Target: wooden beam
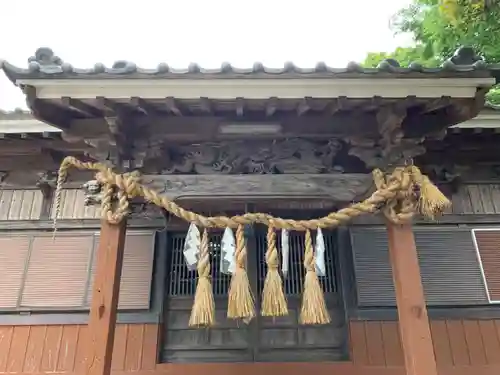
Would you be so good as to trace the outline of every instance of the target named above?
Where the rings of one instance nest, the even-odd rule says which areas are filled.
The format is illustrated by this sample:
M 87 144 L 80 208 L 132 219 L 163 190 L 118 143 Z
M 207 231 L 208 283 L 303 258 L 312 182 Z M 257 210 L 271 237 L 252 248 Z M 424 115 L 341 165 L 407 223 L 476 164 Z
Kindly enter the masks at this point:
M 59 150 L 67 152 L 86 152 L 92 150 L 92 147 L 79 140 L 75 143 L 70 143 L 60 139 L 42 138 L 38 137 L 38 138 L 33 137 L 28 139 L 16 139 L 10 138 L 0 139 L 0 157 L 4 156 L 15 157 L 18 155 L 36 155 L 42 153 L 44 149 L 48 149 Z
M 145 175 L 142 179 L 146 185 L 171 199 L 207 199 L 246 198 L 259 199 L 295 198 L 299 197 L 303 199 L 319 198 L 332 201 L 345 202 L 356 200 L 365 195 L 372 185 L 371 174 L 300 174 L 294 175 L 290 174 L 270 175 L 212 175 Z M 91 198 L 94 203 L 99 203 L 99 195 Z
M 104 115 L 101 111 L 94 107 L 78 99 L 74 99 L 69 97 L 62 97 L 61 100 L 63 105 L 72 109 L 88 117 L 101 117 Z
M 112 116 L 116 116 L 120 109 L 118 104 L 112 100 L 109 99 L 105 97 L 96 97 L 96 104 L 101 111 L 103 112 L 103 115 L 107 117 Z
M 245 103 L 245 102 L 244 98 L 240 97 L 239 96 L 236 100 L 235 107 L 236 105 L 236 114 L 238 117 L 242 117 L 244 113 Z
M 270 117 L 274 115 L 278 107 L 279 99 L 276 97 L 271 97 L 267 102 L 266 106 L 266 110 L 265 110 L 267 118 L 268 117 Z
M 383 98 L 379 96 L 373 96 L 375 97 L 371 98 L 370 102 L 364 106 L 363 105 L 363 110 L 368 111 L 376 110 L 378 109 L 385 103 Z
M 451 104 L 452 104 L 452 102 L 451 97 L 447 96 L 442 96 L 444 97 L 434 99 L 427 102 L 419 113 L 424 114 L 422 113 L 427 113 L 435 111 L 443 108 Z
M 0 156 L 0 167 L 2 171 L 37 170 L 57 170 L 59 166 L 58 162 L 47 152 L 42 151 L 37 154 L 21 155 L 13 155 L 9 156 L 3 155 Z
M 87 350 L 85 375 L 110 375 L 111 367 L 118 301 L 126 230 L 126 219 L 116 226 L 102 219 L 99 246 L 97 252 L 96 270 L 93 283 L 91 307 L 89 317 Z
M 333 100 L 330 107 L 330 114 L 333 115 L 340 111 L 346 110 L 350 108 L 350 104 L 348 98 L 344 96 L 341 96 L 336 99 Z
M 399 225 L 388 223 L 387 227 L 390 257 L 393 275 L 399 320 L 399 328 L 405 363 L 406 375 L 437 375 L 437 369 L 423 288 L 414 236 L 411 224 Z
M 307 112 L 312 109 L 312 98 L 308 97 L 304 98 L 299 102 L 299 103 L 297 107 L 297 115 L 300 116 L 304 115 Z
M 158 112 L 155 107 L 143 99 L 138 97 L 132 97 L 130 100 L 130 104 L 142 112 L 149 115 L 156 115 Z
M 201 97 L 200 100 L 200 108 L 204 113 L 211 114 L 213 113 L 211 101 L 209 98 L 205 97 Z
M 174 115 L 178 116 L 182 116 L 182 112 L 176 103 L 175 99 L 172 97 L 169 97 L 165 98 L 165 104 L 169 111 L 173 113 Z
M 305 136 L 312 138 L 317 137 L 323 138 L 348 136 L 355 134 L 360 137 L 365 136 L 377 137 L 378 131 L 376 119 L 374 113 L 339 113 L 334 117 L 306 113 L 300 117 L 287 115 L 278 115 L 275 107 L 270 107 L 268 115 L 273 117 L 273 121 L 281 124 L 285 132 L 282 137 Z M 156 138 L 161 137 L 174 141 L 179 140 L 200 141 L 204 139 L 212 139 L 218 128 L 221 124 L 233 121 L 239 122 L 242 118 L 236 115 L 232 117 L 210 116 L 136 116 L 132 115 L 126 118 L 138 127 L 146 126 L 149 134 L 154 134 Z M 71 122 L 71 127 L 68 133 L 72 135 L 88 139 L 105 138 L 109 135 L 107 125 L 104 119 L 76 119 Z M 266 117 L 262 117 L 259 121 L 265 122 L 270 120 Z

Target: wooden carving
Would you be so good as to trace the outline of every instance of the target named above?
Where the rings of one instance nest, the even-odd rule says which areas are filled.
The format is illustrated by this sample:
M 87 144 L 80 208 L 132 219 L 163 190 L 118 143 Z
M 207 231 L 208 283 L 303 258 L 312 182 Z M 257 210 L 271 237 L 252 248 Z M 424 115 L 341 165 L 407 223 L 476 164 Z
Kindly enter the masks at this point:
M 160 171 L 164 174 L 280 174 L 306 173 L 317 174 L 342 172 L 342 168 L 334 165 L 333 160 L 342 145 L 336 140 L 317 142 L 295 138 L 294 139 L 259 141 L 241 141 L 195 144 L 179 146 L 169 146 L 167 151 L 168 165 Z
M 377 141 L 366 139 L 358 139 L 352 138 L 350 141 L 349 155 L 355 156 L 364 162 L 369 169 L 376 168 L 385 168 L 390 165 L 395 165 L 411 159 L 426 152 L 425 148 L 422 144 L 424 139 L 402 139 L 396 144 L 392 144 L 390 148 L 385 147 Z
M 52 191 L 56 188 L 57 180 L 57 173 L 52 171 L 44 171 L 46 172 L 42 172 L 38 173 L 38 179 L 36 183 L 36 186 L 41 190 L 44 197 L 49 197 L 52 193 Z

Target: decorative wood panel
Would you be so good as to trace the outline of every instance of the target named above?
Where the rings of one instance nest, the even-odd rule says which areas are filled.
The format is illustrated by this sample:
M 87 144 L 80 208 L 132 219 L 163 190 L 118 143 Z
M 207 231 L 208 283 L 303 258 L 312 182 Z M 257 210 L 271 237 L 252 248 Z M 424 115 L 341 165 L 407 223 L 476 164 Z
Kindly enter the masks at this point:
M 0 220 L 36 220 L 40 218 L 43 201 L 43 195 L 39 189 L 20 189 L 16 190 L 10 189 L 0 190 Z
M 351 361 L 347 362 L 275 363 L 157 364 L 159 326 L 150 324 L 119 324 L 116 330 L 112 366 L 113 375 L 124 374 L 133 372 L 137 375 L 193 375 L 205 373 L 250 375 L 254 374 L 271 375 L 301 375 L 305 374 L 326 375 L 332 374 L 355 375 L 404 375 L 403 356 L 399 336 L 397 322 L 380 322 L 376 321 L 364 322 L 357 321 L 350 324 L 350 343 Z M 85 358 L 84 346 L 86 342 L 87 327 L 83 325 L 54 325 L 50 326 L 0 326 L 0 374 L 76 374 L 81 372 Z M 444 320 L 430 322 L 437 362 L 440 375 L 498 375 L 500 371 L 500 320 Z
M 488 291 L 488 297 L 491 302 L 500 303 L 500 229 L 488 230 L 474 229 L 473 234 L 475 240 L 479 257 L 481 261 L 482 269 L 485 281 L 486 287 Z
M 500 214 L 500 184 L 467 184 L 461 186 L 458 192 L 452 196 L 452 214 Z
M 61 203 L 60 212 L 58 218 L 63 219 L 93 219 L 101 217 L 100 209 L 100 205 L 84 206 L 85 198 L 84 191 L 80 189 L 63 189 L 61 196 Z M 55 217 L 55 206 L 53 203 L 51 211 L 51 218 Z

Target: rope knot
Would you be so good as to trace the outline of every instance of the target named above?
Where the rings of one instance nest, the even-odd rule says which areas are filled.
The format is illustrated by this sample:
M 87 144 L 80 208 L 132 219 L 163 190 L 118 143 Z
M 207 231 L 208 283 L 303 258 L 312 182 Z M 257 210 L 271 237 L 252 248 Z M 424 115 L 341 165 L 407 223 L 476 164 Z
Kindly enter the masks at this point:
M 415 165 L 409 165 L 395 168 L 390 175 L 385 175 L 379 170 L 373 170 L 373 176 L 377 189 L 371 196 L 362 202 L 355 203 L 318 219 L 304 220 L 285 219 L 262 213 L 248 213 L 231 217 L 223 216 L 207 217 L 183 208 L 167 197 L 141 183 L 138 172 L 126 173 L 122 175 L 116 174 L 104 164 L 91 162 L 82 162 L 73 157 L 66 157 L 60 167 L 55 201 L 54 232 L 61 203 L 61 194 L 62 186 L 70 167 L 75 167 L 81 170 L 96 170 L 96 180 L 102 185 L 103 191 L 101 208 L 105 219 L 109 219 L 113 223 L 120 221 L 128 212 L 129 205 L 128 200 L 135 197 L 141 197 L 147 202 L 163 208 L 172 214 L 189 222 L 208 228 L 238 228 L 237 235 L 241 240 L 236 252 L 238 266 L 245 267 L 246 251 L 241 225 L 260 223 L 278 229 L 303 231 L 337 227 L 363 214 L 381 212 L 390 220 L 397 223 L 410 220 L 417 211 L 429 218 L 433 218 L 444 211 L 451 203 Z M 277 259 L 270 253 L 266 260 L 272 268 Z
M 379 170 L 373 171 L 374 179 L 376 186 L 379 191 L 389 191 L 393 193 L 386 197 L 385 204 L 382 205 L 381 210 L 385 217 L 392 222 L 396 224 L 400 224 L 408 221 L 412 219 L 414 215 L 418 210 L 418 201 L 414 192 L 414 188 L 415 182 L 412 173 L 411 173 L 413 166 L 408 166 L 404 167 L 396 167 L 391 174 L 385 175 Z

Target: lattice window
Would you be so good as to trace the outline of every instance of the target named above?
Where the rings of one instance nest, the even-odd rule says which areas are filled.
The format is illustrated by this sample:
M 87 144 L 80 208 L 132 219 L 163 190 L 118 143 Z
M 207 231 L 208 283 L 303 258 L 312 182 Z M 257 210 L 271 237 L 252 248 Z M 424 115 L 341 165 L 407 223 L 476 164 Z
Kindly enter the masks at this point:
M 171 256 L 169 278 L 169 295 L 174 296 L 194 296 L 196 289 L 197 278 L 196 277 L 196 270 L 192 271 L 188 270 L 185 264 L 183 254 L 183 250 L 185 238 L 185 234 L 171 235 L 170 242 Z M 229 290 L 230 276 L 219 272 L 221 252 L 221 241 L 222 235 L 219 233 L 211 233 L 209 239 L 209 244 L 212 281 L 214 296 L 226 296 Z
M 284 290 L 285 294 L 290 296 L 294 295 L 298 295 L 302 294 L 305 271 L 303 264 L 304 256 L 304 233 L 291 232 L 289 240 L 290 251 L 289 254 L 289 275 L 284 281 Z M 258 290 L 262 291 L 267 271 L 267 265 L 265 261 L 265 254 L 267 247 L 266 235 L 261 233 L 256 236 L 256 242 L 258 266 Z M 326 270 L 327 276 L 319 278 L 325 294 L 336 292 L 336 285 L 335 264 L 333 251 L 329 251 L 325 253 Z M 335 237 L 331 235 L 325 235 L 325 246 L 330 249 L 336 248 L 334 242 Z M 278 249 L 281 249 L 281 236 L 276 236 Z M 281 263 L 281 252 L 279 252 L 280 261 Z
M 332 324 L 318 327 L 299 326 L 298 319 L 305 272 L 303 264 L 304 234 L 292 232 L 290 238 L 289 276 L 284 280 L 284 290 L 288 298 L 289 316 L 278 318 L 266 318 L 258 317 L 249 325 L 226 319 L 227 299 L 231 276 L 220 273 L 221 233 L 210 233 L 212 279 L 214 295 L 216 302 L 216 326 L 208 330 L 188 328 L 188 321 L 196 288 L 197 276 L 196 271 L 188 271 L 185 265 L 182 251 L 184 243 L 185 233 L 178 233 L 170 235 L 168 252 L 170 256 L 166 303 L 165 331 L 162 358 L 163 362 L 203 362 L 280 361 L 339 360 L 346 357 L 345 348 L 346 333 L 343 306 L 337 294 L 335 267 L 335 251 L 336 237 L 334 233 L 325 233 L 327 277 L 320 278 L 332 319 Z M 266 233 L 264 229 L 256 228 L 247 239 L 248 257 L 247 273 L 255 296 L 258 310 L 267 269 L 265 254 L 267 248 Z M 280 235 L 277 235 L 277 246 L 281 248 Z

